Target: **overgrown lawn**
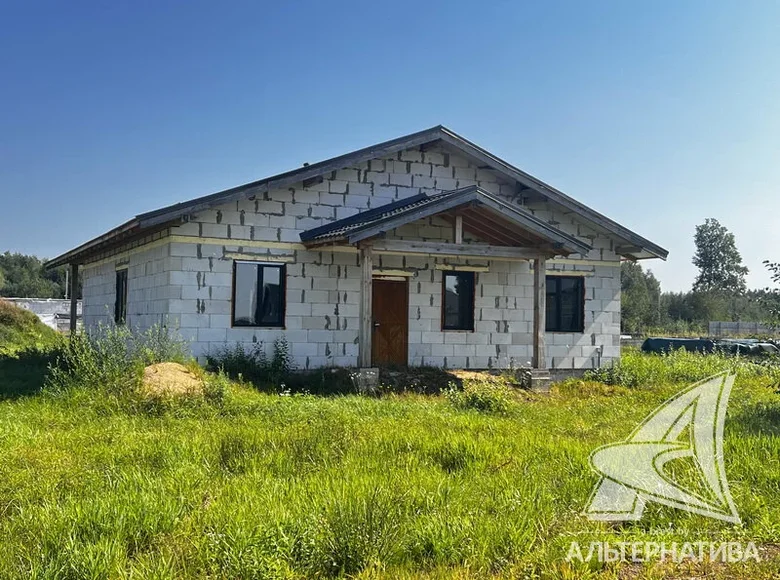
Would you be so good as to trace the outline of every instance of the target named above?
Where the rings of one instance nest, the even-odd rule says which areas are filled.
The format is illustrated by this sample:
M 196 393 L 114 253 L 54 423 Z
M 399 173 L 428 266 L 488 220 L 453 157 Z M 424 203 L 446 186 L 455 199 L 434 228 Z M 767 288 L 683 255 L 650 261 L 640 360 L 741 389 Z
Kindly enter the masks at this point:
M 590 380 L 564 382 L 549 396 L 502 390 L 495 405 L 489 386 L 467 384 L 474 391 L 461 396 L 388 395 L 381 398 L 266 395 L 246 386 L 231 385 L 220 404 L 176 404 L 154 409 L 118 402 L 99 389 L 83 385 L 0 401 L 0 577 L 67 578 L 144 578 L 507 577 L 614 577 L 628 573 L 661 578 L 666 572 L 656 567 L 627 570 L 616 565 L 571 565 L 563 561 L 571 540 L 685 540 L 736 539 L 767 546 L 780 540 L 780 398 L 772 387 L 775 372 L 736 361 L 740 375 L 733 390 L 726 427 L 726 463 L 731 489 L 744 524 L 737 527 L 650 503 L 642 521 L 617 528 L 585 520 L 581 513 L 598 478 L 589 469 L 588 456 L 599 445 L 623 440 L 650 411 L 699 374 L 736 364 L 733 359 L 686 359 L 687 355 L 654 358 L 632 352 L 614 376 L 646 377 L 629 381 L 630 387 Z M 705 569 L 711 574 L 758 578 L 780 573 L 777 560 Z M 687 365 L 690 374 L 667 370 Z

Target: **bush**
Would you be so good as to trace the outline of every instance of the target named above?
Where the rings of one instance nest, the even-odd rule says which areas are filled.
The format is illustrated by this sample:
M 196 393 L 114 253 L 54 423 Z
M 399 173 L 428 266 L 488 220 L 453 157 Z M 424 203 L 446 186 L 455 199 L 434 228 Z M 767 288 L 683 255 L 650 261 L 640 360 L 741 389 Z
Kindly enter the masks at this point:
M 175 335 L 170 335 L 166 329 L 156 326 L 142 332 L 134 332 L 125 327 L 101 326 L 95 332 L 74 334 L 62 347 L 47 379 L 47 386 L 54 391 L 60 391 L 75 387 L 81 387 L 103 390 L 115 395 L 129 394 L 139 386 L 144 366 L 160 362 L 183 362 L 187 360 L 186 343 Z
M 449 402 L 459 409 L 472 409 L 483 412 L 502 413 L 508 411 L 512 397 L 510 389 L 501 383 L 484 380 L 470 380 L 464 382 L 462 389 L 458 389 L 453 382 L 444 393 Z
M 207 355 L 208 368 L 212 371 L 220 371 L 232 378 L 239 380 L 246 380 L 262 390 L 270 389 L 274 392 L 280 392 L 286 389 L 285 383 L 294 367 L 287 340 L 283 337 L 276 340 L 273 345 L 273 356 L 269 359 L 265 352 L 264 343 L 256 343 L 250 350 L 246 349 L 242 343 L 236 343 L 232 346 L 227 344 L 213 352 Z

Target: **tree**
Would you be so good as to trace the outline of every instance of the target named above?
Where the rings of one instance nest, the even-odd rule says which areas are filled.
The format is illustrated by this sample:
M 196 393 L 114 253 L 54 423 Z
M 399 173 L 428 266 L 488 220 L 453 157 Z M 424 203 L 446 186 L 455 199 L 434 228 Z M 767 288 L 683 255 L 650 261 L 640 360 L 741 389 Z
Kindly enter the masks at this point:
M 0 255 L 0 270 L 5 281 L 0 287 L 0 296 L 11 297 L 40 298 L 62 298 L 64 294 L 64 267 L 53 270 L 45 270 L 44 261 L 34 256 L 6 252 Z
M 694 292 L 727 292 L 741 294 L 745 292 L 746 288 L 745 277 L 748 272 L 748 268 L 742 265 L 742 259 L 736 247 L 734 235 L 730 232 L 715 219 L 707 218 L 704 224 L 697 226 L 694 238 L 696 247 L 693 264 L 699 268 L 699 273 L 693 285 Z
M 758 299 L 764 309 L 766 316 L 764 322 L 771 327 L 776 328 L 780 327 L 780 286 L 773 288 L 766 288 L 762 295 Z M 770 272 L 772 281 L 776 284 L 780 284 L 780 263 L 775 263 L 765 260 L 763 263 Z
M 633 262 L 623 262 L 621 266 L 621 326 L 623 331 L 629 333 L 639 333 L 648 327 L 658 325 L 660 318 L 659 306 L 660 302 L 660 284 L 651 271 L 645 272 L 640 264 Z
M 2 289 L 5 283 L 4 274 L 2 269 L 0 267 L 0 291 L 2 291 Z

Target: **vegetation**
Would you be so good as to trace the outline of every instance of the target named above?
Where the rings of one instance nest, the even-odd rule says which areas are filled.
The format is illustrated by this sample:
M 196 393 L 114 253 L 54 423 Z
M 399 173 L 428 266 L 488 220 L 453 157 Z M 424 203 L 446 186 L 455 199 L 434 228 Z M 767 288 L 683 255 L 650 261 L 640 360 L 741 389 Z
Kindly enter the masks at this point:
M 780 295 L 773 289 L 745 290 L 745 279 L 748 269 L 744 267 L 733 235 L 715 219 L 707 219 L 704 224 L 697 226 L 694 238 L 697 250 L 692 261 L 700 270 L 690 292 L 662 292 L 658 281 L 650 270 L 644 270 L 638 263 L 624 262 L 621 267 L 622 306 L 621 331 L 631 334 L 662 334 L 699 336 L 708 334 L 708 321 L 746 321 L 773 324 L 780 322 Z M 764 262 L 776 276 L 780 269 L 773 269 L 774 263 Z M 775 276 L 776 283 L 780 278 Z
M 622 262 L 621 267 L 621 314 L 622 328 L 624 332 L 633 333 L 641 332 L 642 329 L 659 326 L 661 315 L 660 303 L 661 289 L 660 283 L 649 269 L 646 273 L 638 262 Z
M 51 345 L 53 368 L 23 375 L 28 384 L 6 394 L 8 367 L 0 365 L 0 388 L 8 399 L 0 403 L 0 532 L 0 578 L 329 578 L 616 577 L 622 575 L 660 577 L 667 572 L 653 565 L 643 570 L 621 570 L 617 564 L 565 563 L 570 540 L 654 541 L 751 540 L 763 546 L 777 540 L 780 504 L 777 496 L 780 400 L 774 389 L 778 368 L 725 357 L 675 353 L 665 357 L 629 352 L 611 373 L 562 383 L 547 397 L 513 389 L 504 377 L 466 378 L 443 396 L 402 395 L 325 397 L 264 393 L 219 375 L 207 374 L 207 397 L 141 402 L 135 395 L 136 369 L 143 364 L 182 357 L 177 344 L 153 332 L 142 336 L 106 329 L 99 340 L 78 336 L 65 345 Z M 597 446 L 625 438 L 651 409 L 686 384 L 725 367 L 738 372 L 726 427 L 727 473 L 744 525 L 736 527 L 651 503 L 641 521 L 616 528 L 585 520 L 580 514 L 597 479 L 589 468 L 588 456 Z M 685 566 L 688 574 L 758 578 L 780 573 L 777 560 L 756 564 Z
M 705 223 L 697 226 L 694 238 L 696 250 L 693 260 L 694 265 L 700 270 L 692 288 L 696 292 L 724 292 L 740 294 L 746 290 L 745 276 L 748 272 L 748 268 L 742 265 L 742 258 L 736 247 L 735 237 L 723 226 L 716 219 L 708 218 Z
M 773 288 L 766 288 L 763 295 L 759 301 L 767 313 L 766 321 L 771 326 L 775 328 L 780 327 L 780 263 L 775 263 L 764 260 L 764 264 L 770 272 L 772 281 L 777 285 Z
M 11 297 L 40 298 L 63 298 L 66 290 L 65 286 L 66 268 L 62 267 L 51 270 L 45 270 L 45 261 L 35 256 L 6 252 L 0 255 L 0 296 Z
M 59 336 L 54 330 L 43 324 L 36 315 L 5 300 L 0 299 L 0 355 L 13 353 L 18 351 L 36 347 L 41 347 L 56 342 Z

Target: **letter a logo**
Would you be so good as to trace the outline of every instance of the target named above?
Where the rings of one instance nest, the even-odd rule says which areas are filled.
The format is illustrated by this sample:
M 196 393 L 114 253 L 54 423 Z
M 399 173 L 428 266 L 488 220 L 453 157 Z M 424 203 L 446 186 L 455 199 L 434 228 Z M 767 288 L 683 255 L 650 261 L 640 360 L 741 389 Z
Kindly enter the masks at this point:
M 585 513 L 590 520 L 640 520 L 647 500 L 732 523 L 739 523 L 740 519 L 733 502 L 725 475 L 723 459 L 723 433 L 727 403 L 735 376 L 721 373 L 686 389 L 653 411 L 625 442 L 603 446 L 593 452 L 590 459 L 592 467 L 602 476 L 591 497 Z M 678 460 L 687 461 L 698 474 L 700 485 L 684 485 L 673 480 L 665 468 L 667 463 L 675 461 L 674 465 L 684 465 Z

